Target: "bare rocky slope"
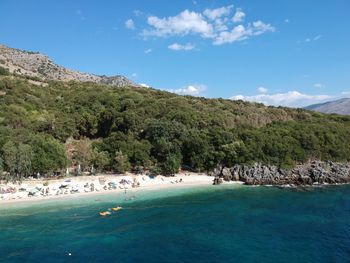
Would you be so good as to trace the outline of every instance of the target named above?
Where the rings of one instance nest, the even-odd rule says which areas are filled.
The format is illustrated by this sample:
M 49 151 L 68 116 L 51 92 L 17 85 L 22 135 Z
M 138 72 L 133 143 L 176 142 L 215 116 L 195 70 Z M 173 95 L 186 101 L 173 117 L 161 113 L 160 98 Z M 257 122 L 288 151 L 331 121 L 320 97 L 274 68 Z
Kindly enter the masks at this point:
M 317 104 L 306 107 L 306 109 L 324 113 L 332 114 L 333 113 L 345 115 L 350 115 L 350 98 L 346 98 L 338 100 L 319 104 Z
M 35 79 L 38 79 L 46 81 L 50 80 L 65 81 L 70 81 L 91 82 L 110 85 L 120 87 L 129 86 L 138 87 L 140 86 L 125 77 L 120 75 L 112 76 L 100 76 L 88 73 L 83 73 L 78 71 L 67 69 L 54 63 L 48 56 L 37 52 L 33 52 L 16 49 L 1 45 L 0 46 L 0 66 L 9 70 L 9 72 L 19 75 Z

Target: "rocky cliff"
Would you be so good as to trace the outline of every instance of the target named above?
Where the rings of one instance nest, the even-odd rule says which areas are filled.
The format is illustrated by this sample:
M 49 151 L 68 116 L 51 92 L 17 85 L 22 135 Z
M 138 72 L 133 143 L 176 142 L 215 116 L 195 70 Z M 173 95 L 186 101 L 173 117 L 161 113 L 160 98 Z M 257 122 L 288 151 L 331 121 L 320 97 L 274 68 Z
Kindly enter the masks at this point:
M 123 76 L 118 75 L 116 76 L 99 76 L 94 74 L 84 73 L 78 71 L 67 69 L 54 63 L 49 57 L 40 53 L 21 50 L 7 47 L 3 45 L 0 45 L 0 66 L 9 70 L 9 72 L 19 75 L 39 79 L 45 81 L 51 80 L 64 81 L 68 81 L 91 82 L 112 85 L 118 87 L 131 86 L 138 87 L 140 86 Z
M 324 162 L 314 161 L 307 164 L 296 166 L 295 168 L 288 170 L 279 168 L 275 166 L 269 166 L 257 164 L 251 166 L 241 165 L 236 165 L 230 168 L 223 168 L 214 170 L 210 175 L 215 176 L 214 184 L 219 184 L 223 181 L 241 181 L 248 185 L 296 185 L 294 186 L 303 185 L 327 184 L 350 183 L 350 163 L 344 163 Z

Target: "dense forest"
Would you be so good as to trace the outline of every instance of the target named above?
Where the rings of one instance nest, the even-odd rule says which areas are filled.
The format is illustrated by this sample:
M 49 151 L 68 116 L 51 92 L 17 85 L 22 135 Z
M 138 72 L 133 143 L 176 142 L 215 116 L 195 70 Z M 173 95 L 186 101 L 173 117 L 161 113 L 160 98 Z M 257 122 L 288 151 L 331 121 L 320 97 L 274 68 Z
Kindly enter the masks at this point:
M 208 171 L 218 166 L 228 166 L 258 162 L 286 167 L 290 167 L 311 159 L 345 161 L 350 160 L 350 117 L 337 115 L 327 115 L 299 109 L 268 107 L 261 104 L 219 99 L 209 99 L 178 95 L 149 88 L 117 88 L 110 86 L 90 83 L 66 82 L 51 82 L 43 84 L 17 76 L 9 76 L 6 71 L 1 71 L 0 82 L 0 169 L 5 177 L 17 180 L 37 174 L 50 176 L 69 167 L 80 165 L 82 171 L 90 171 L 92 166 L 97 171 L 110 171 L 117 172 L 149 170 L 153 173 L 170 175 L 182 168 L 197 171 Z

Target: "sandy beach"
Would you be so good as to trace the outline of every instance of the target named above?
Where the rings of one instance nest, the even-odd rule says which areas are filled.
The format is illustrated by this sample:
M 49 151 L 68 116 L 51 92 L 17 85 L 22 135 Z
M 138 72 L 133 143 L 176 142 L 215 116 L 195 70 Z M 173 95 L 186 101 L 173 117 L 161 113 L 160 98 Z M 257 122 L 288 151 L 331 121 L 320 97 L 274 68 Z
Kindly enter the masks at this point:
M 4 190 L 0 194 L 0 204 L 13 204 L 25 202 L 39 202 L 43 200 L 49 200 L 67 198 L 71 198 L 90 195 L 98 195 L 118 192 L 122 193 L 126 191 L 131 192 L 143 190 L 149 190 L 151 191 L 169 188 L 169 189 L 183 187 L 210 186 L 213 182 L 213 178 L 204 174 L 190 173 L 178 173 L 173 177 L 158 176 L 154 177 L 150 177 L 146 175 L 137 175 L 133 174 L 119 175 L 111 175 L 101 174 L 94 176 L 90 176 L 68 177 L 60 179 L 52 179 L 28 180 L 24 181 L 20 184 L 0 184 L 0 189 Z M 3 193 L 7 189 L 12 189 L 11 193 Z M 235 182 L 241 185 L 242 182 Z

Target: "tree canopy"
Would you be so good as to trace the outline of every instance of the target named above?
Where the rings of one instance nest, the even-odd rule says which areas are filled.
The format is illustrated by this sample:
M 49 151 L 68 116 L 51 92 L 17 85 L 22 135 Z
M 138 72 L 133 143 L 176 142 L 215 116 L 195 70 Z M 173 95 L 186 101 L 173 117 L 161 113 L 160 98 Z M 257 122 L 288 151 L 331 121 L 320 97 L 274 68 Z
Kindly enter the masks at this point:
M 181 167 L 197 171 L 208 171 L 220 165 L 225 166 L 258 162 L 286 167 L 290 167 L 311 159 L 345 161 L 350 160 L 350 116 L 327 115 L 300 109 L 268 107 L 261 104 L 219 99 L 210 99 L 176 95 L 168 92 L 145 88 L 116 88 L 111 86 L 89 83 L 67 82 L 50 82 L 41 85 L 17 76 L 0 76 L 0 167 L 11 177 L 20 178 L 38 173 L 48 175 L 64 169 L 69 165 L 80 165 L 84 171 L 93 165 L 97 170 L 121 172 L 142 168 L 151 170 L 156 173 L 173 174 Z M 73 153 L 69 153 L 67 146 L 68 140 L 74 140 Z

